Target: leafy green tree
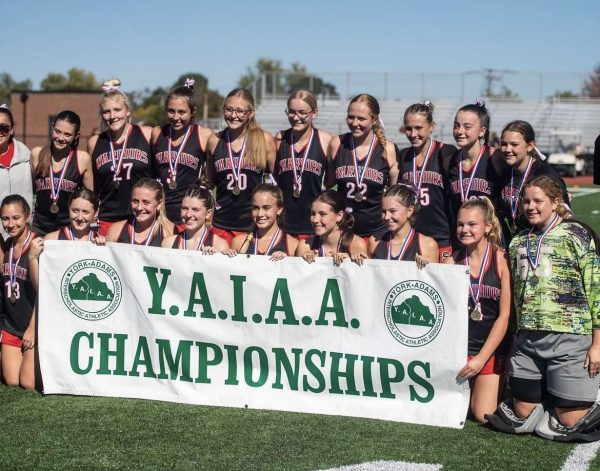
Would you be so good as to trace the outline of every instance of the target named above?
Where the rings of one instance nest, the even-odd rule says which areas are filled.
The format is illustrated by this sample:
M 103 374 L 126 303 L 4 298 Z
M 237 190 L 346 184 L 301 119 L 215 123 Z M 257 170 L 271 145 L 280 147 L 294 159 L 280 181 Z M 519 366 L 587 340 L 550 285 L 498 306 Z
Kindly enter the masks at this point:
M 587 80 L 585 80 L 583 87 L 583 95 L 592 98 L 600 98 L 600 64 L 594 70 Z
M 9 73 L 0 73 L 0 105 L 5 104 L 10 105 L 10 94 L 16 91 L 29 90 L 32 88 L 32 84 L 31 80 L 27 79 L 22 81 L 15 81 Z
M 51 72 L 41 81 L 41 89 L 44 91 L 81 91 L 100 90 L 101 85 L 98 81 L 93 73 L 79 68 L 71 68 L 68 71 L 66 76 L 60 73 Z
M 338 95 L 335 85 L 324 81 L 324 80 L 317 76 L 309 73 L 306 67 L 299 63 L 295 62 L 291 64 L 291 69 L 286 76 L 286 94 L 289 94 L 293 91 L 300 88 L 310 90 L 317 95 L 325 93 L 326 94 L 333 97 L 337 97 Z
M 256 85 L 256 93 L 254 97 L 258 102 L 262 99 L 263 79 L 266 93 L 275 95 L 280 94 L 285 94 L 282 75 L 284 71 L 280 60 L 266 58 L 262 57 L 257 60 L 256 64 L 252 67 L 247 67 L 246 73 L 238 80 L 238 86 L 244 88 L 251 90 L 254 84 Z
M 553 96 L 553 97 L 560 98 L 579 98 L 579 95 L 570 90 L 557 90 Z

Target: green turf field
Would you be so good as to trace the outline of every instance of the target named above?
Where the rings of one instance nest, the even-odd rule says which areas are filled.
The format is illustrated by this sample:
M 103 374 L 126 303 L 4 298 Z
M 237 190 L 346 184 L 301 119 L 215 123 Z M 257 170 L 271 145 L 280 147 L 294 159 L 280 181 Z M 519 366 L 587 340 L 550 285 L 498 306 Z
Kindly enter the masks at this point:
M 151 401 L 88 397 L 50 396 L 0 386 L 0 470 L 40 469 L 75 470 L 115 469 L 192 470 L 316 470 L 381 460 L 439 464 L 446 470 L 558 470 L 575 446 L 551 442 L 531 436 L 516 437 L 493 432 L 468 420 L 464 431 L 354 418 L 175 404 Z M 600 232 L 600 193 L 589 194 L 575 188 L 572 205 L 577 217 L 587 222 Z M 600 471 L 600 457 L 596 457 L 589 469 Z

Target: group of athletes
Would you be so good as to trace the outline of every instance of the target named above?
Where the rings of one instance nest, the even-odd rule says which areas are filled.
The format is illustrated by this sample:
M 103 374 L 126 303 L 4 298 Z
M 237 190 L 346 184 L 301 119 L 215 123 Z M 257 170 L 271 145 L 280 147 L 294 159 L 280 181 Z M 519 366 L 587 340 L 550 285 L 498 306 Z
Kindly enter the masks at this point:
M 534 130 L 526 121 L 512 121 L 503 128 L 500 148 L 489 146 L 490 117 L 483 101 L 461 107 L 456 114 L 453 130 L 456 146 L 434 140 L 433 105 L 428 101 L 407 107 L 402 128 L 411 145 L 401 150 L 386 138 L 377 99 L 365 93 L 351 99 L 347 111 L 348 132 L 337 137 L 312 126 L 318 112 L 316 96 L 304 89 L 290 94 L 285 111 L 291 126 L 273 136 L 258 126 L 252 94 L 243 88 L 229 92 L 222 107 L 226 128 L 217 133 L 193 123 L 198 106 L 192 80 L 170 92 L 165 103 L 166 125 L 154 128 L 130 124 L 131 105 L 118 80 L 106 81 L 100 102 L 101 134 L 89 138 L 88 152 L 78 149 L 81 119 L 73 111 L 62 111 L 56 117 L 47 146 L 33 148 L 27 165 L 22 165 L 28 150 L 14 138 L 14 120 L 8 108 L 0 108 L 0 186 L 4 180 L 12 192 L 2 200 L 0 210 L 5 239 L 2 246 L 3 267 L 1 361 L 4 384 L 34 388 L 35 312 L 39 258 L 45 239 L 84 240 L 100 245 L 113 242 L 224 254 L 233 257 L 241 253 L 269 256 L 274 261 L 293 255 L 312 263 L 316 257 L 332 257 L 334 263 L 362 263 L 366 258 L 411 261 L 426 271 L 428 263 L 462 264 L 470 269 L 468 358 L 457 379 L 471 382 L 471 413 L 476 420 L 509 433 L 535 433 L 556 440 L 596 440 L 600 414 L 596 401 L 600 380 L 600 263 L 598 238 L 588 226 L 573 219 L 565 184 L 536 148 Z M 33 186 L 36 196 L 33 211 L 26 191 Z

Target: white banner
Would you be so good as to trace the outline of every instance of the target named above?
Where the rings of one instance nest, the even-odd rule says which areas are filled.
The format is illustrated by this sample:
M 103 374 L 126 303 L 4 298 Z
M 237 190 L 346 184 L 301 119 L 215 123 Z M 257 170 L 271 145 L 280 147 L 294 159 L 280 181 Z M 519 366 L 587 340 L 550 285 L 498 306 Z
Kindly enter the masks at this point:
M 430 264 L 420 272 L 413 263 L 368 260 L 362 268 L 349 261 L 336 268 L 328 257 L 311 264 L 294 257 L 275 262 L 261 256 L 202 255 L 196 252 L 113 244 L 101 248 L 85 242 L 47 241 L 40 260 L 39 327 L 39 357 L 45 393 L 73 394 L 140 398 L 208 405 L 243 407 L 363 417 L 462 428 L 469 401 L 468 385 L 455 379 L 467 356 L 467 305 L 468 277 L 463 266 Z

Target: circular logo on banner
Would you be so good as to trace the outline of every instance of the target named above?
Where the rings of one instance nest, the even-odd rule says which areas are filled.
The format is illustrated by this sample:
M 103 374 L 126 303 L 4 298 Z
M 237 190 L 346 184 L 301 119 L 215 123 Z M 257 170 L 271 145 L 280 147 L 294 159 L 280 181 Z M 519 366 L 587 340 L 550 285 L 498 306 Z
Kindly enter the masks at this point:
M 63 275 L 61 282 L 61 294 L 66 307 L 75 315 L 86 320 L 94 321 L 106 318 L 113 314 L 120 304 L 122 296 L 122 288 L 120 279 L 114 268 L 102 261 L 94 259 L 86 259 L 77 262 L 70 266 Z
M 445 308 L 439 292 L 429 284 L 415 280 L 408 280 L 397 284 L 390 290 L 386 296 L 384 308 L 384 318 L 389 331 L 396 340 L 402 344 L 411 347 L 418 347 L 430 343 L 439 333 L 443 324 Z

